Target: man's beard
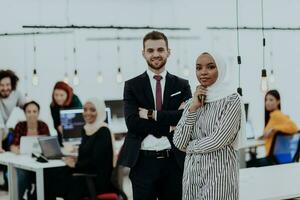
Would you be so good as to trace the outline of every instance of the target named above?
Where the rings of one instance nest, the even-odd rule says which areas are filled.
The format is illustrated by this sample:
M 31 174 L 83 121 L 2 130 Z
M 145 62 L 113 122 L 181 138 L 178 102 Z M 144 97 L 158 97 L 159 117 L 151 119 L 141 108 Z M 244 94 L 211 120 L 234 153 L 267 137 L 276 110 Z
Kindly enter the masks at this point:
M 7 92 L 3 91 L 0 92 L 0 97 L 3 98 L 8 98 L 11 92 L 12 91 Z
M 162 60 L 161 64 L 157 67 L 157 66 L 151 64 L 151 62 L 147 60 L 147 63 L 150 68 L 155 70 L 159 70 L 164 67 L 167 61 L 167 59 L 163 60 Z

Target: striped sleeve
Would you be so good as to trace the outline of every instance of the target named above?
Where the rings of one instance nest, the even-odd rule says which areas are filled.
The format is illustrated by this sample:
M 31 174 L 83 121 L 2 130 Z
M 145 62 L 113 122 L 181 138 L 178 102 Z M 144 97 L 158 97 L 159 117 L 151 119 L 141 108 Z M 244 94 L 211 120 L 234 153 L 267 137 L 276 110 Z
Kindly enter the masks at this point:
M 221 115 L 220 119 L 216 125 L 216 128 L 213 128 L 214 132 L 207 134 L 209 136 L 194 140 L 190 142 L 187 148 L 187 153 L 209 153 L 215 151 L 224 147 L 231 144 L 234 140 L 239 129 L 240 124 L 241 112 L 241 102 L 239 96 L 234 96 L 228 103 L 225 108 L 222 115 Z
M 183 151 L 185 151 L 185 150 L 187 146 L 190 141 L 190 136 L 196 121 L 197 113 L 198 112 L 189 112 L 190 104 L 191 104 L 191 100 L 188 100 L 186 104 L 181 118 L 176 127 L 173 139 L 174 145 L 179 149 Z

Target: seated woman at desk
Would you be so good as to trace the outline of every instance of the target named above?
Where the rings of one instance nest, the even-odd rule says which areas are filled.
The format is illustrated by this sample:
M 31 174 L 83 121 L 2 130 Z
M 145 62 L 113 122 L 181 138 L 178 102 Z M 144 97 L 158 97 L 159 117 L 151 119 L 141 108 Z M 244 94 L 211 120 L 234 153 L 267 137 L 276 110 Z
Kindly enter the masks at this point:
M 24 103 L 23 109 L 25 113 L 26 119 L 26 121 L 22 121 L 18 123 L 15 127 L 13 134 L 13 139 L 11 147 L 10 145 L 10 150 L 15 153 L 19 154 L 20 152 L 20 141 L 22 136 L 30 136 L 45 135 L 49 135 L 49 129 L 46 123 L 40 120 L 38 120 L 39 115 L 40 107 L 38 103 L 34 101 L 31 101 L 25 104 Z M 26 170 L 19 169 L 17 170 L 19 194 L 19 199 L 23 199 L 23 195 L 26 189 L 31 190 L 31 182 L 33 176 L 34 178 L 34 173 Z
M 273 139 L 277 131 L 283 132 L 287 134 L 293 134 L 297 132 L 298 131 L 298 127 L 297 126 L 288 116 L 281 112 L 280 95 L 278 91 L 276 90 L 271 90 L 266 93 L 265 98 L 265 125 L 264 132 L 261 138 L 265 140 L 266 155 L 267 157 L 270 153 L 271 146 Z
M 96 98 L 91 98 L 84 105 L 84 109 L 83 116 L 86 123 L 82 131 L 82 142 L 79 147 L 78 158 L 74 157 L 66 157 L 63 159 L 67 166 L 59 169 L 49 169 L 46 176 L 46 195 L 47 199 L 55 199 L 55 196 L 60 196 L 67 200 L 82 200 L 82 196 L 88 196 L 85 178 L 72 176 L 73 173 L 81 173 L 96 174 L 97 176 L 95 179 L 97 194 L 113 191 L 110 180 L 113 168 L 113 141 L 111 133 L 107 125 L 104 121 L 106 117 L 105 110 L 105 106 L 104 102 Z

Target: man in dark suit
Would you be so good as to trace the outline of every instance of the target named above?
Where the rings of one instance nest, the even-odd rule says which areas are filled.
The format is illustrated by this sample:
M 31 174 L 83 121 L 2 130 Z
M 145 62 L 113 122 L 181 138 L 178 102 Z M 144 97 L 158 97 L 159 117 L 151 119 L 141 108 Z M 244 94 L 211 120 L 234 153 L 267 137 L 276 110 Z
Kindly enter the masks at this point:
M 132 183 L 134 200 L 178 200 L 182 199 L 182 178 L 184 158 L 185 154 L 176 149 L 172 141 L 173 135 L 173 130 L 181 117 L 184 103 L 187 99 L 191 98 L 191 93 L 188 81 L 171 74 L 165 70 L 165 65 L 170 54 L 167 37 L 161 32 L 154 31 L 147 34 L 143 40 L 143 55 L 148 65 L 147 71 L 140 75 L 132 79 L 125 82 L 124 93 L 124 109 L 126 124 L 128 129 L 128 133 L 119 156 L 119 164 L 131 168 L 129 177 Z

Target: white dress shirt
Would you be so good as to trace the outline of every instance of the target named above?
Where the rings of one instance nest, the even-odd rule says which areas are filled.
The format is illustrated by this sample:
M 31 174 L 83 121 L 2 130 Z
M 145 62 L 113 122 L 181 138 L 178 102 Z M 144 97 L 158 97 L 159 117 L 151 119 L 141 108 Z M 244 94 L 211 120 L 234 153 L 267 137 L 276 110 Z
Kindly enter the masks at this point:
M 162 138 L 157 138 L 154 136 L 150 134 L 142 141 L 141 148 L 143 150 L 153 150 L 157 151 L 167 149 L 171 149 L 171 145 L 167 137 L 166 136 L 160 137 Z M 163 102 L 163 97 L 166 79 L 166 75 L 167 73 L 168 72 L 164 71 L 160 74 L 156 74 L 151 71 L 152 70 L 147 69 L 147 73 L 149 77 L 152 90 L 152 95 L 153 93 L 155 108 L 156 106 L 156 80 L 154 79 L 154 75 L 161 75 L 162 77 L 162 79 L 160 81 L 162 92 L 162 100 Z

